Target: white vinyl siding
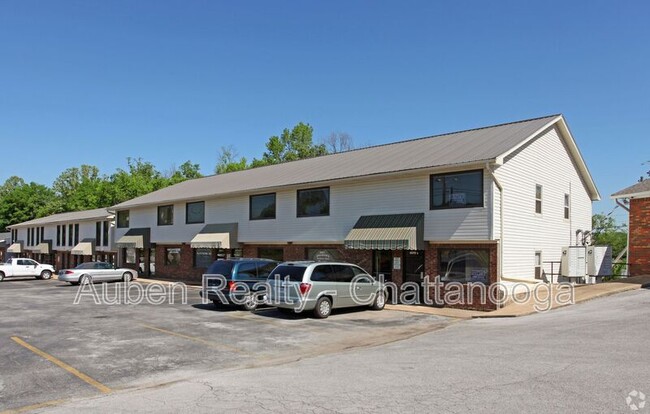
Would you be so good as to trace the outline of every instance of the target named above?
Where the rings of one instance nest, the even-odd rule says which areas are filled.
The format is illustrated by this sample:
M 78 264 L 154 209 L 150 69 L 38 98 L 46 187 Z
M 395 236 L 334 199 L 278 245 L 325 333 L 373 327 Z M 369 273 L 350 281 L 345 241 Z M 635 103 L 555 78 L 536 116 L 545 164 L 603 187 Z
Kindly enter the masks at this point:
M 276 191 L 276 218 L 267 220 L 249 220 L 249 194 L 217 199 L 206 200 L 205 224 L 187 224 L 176 222 L 170 226 L 156 226 L 156 206 L 130 209 L 130 228 L 150 227 L 152 242 L 165 244 L 189 242 L 207 223 L 238 223 L 238 240 L 243 243 L 270 242 L 285 243 L 289 241 L 297 243 L 323 242 L 328 243 L 341 243 L 360 216 L 378 214 L 425 213 L 424 234 L 425 240 L 439 241 L 443 240 L 489 240 L 489 193 L 484 194 L 484 207 L 458 209 L 430 210 L 430 171 L 416 174 L 402 174 L 390 177 L 348 181 L 329 184 L 330 192 L 330 216 L 298 218 L 296 212 L 296 190 L 319 187 L 323 185 L 293 187 Z M 174 204 L 174 216 L 184 215 L 185 205 L 184 201 Z M 492 183 L 488 173 L 483 178 L 486 191 L 491 188 Z M 129 229 L 118 228 L 115 233 L 118 238 Z
M 504 231 L 502 272 L 504 277 L 534 278 L 535 251 L 543 251 L 543 261 L 559 261 L 561 256 L 561 248 L 574 243 L 576 229 L 591 230 L 592 201 L 557 130 L 552 128 L 506 158 L 505 164 L 495 170 L 495 174 L 504 187 Z M 535 185 L 543 186 L 543 203 L 541 215 L 535 213 Z M 571 202 L 570 219 L 564 219 L 564 194 L 569 194 Z M 544 272 L 550 272 L 550 265 L 543 264 Z M 553 271 L 558 272 L 558 264 Z

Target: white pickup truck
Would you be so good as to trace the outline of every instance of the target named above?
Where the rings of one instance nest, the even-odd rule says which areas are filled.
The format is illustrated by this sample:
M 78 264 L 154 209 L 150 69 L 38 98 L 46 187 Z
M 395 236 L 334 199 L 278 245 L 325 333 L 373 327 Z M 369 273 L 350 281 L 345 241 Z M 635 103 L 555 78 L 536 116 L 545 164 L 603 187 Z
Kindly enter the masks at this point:
M 38 279 L 50 279 L 54 271 L 53 265 L 41 264 L 31 259 L 23 258 L 11 258 L 5 263 L 0 263 L 0 281 L 8 277 L 35 277 Z

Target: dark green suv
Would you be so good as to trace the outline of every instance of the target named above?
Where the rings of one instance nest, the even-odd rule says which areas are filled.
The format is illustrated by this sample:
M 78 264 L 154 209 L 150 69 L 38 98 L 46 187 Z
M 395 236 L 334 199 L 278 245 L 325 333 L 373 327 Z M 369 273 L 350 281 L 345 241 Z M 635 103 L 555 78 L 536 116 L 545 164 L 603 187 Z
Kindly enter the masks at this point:
M 278 262 L 272 260 L 256 258 L 232 258 L 213 262 L 207 270 L 204 276 L 203 287 L 200 294 L 210 300 L 218 307 L 226 305 L 231 306 L 241 306 L 244 310 L 254 311 L 263 300 L 255 293 L 261 290 L 271 271 L 277 266 Z

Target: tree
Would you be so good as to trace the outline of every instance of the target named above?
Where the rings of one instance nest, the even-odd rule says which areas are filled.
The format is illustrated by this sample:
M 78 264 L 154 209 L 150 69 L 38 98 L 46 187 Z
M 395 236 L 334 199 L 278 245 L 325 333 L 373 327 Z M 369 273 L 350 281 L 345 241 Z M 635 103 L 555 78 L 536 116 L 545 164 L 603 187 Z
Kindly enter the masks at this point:
M 105 205 L 112 205 L 120 203 L 160 189 L 168 185 L 169 181 L 158 171 L 152 163 L 144 161 L 140 158 L 135 159 L 127 157 L 128 171 L 120 168 L 109 178 L 109 184 L 107 188 L 108 196 L 108 201 Z
M 266 144 L 267 151 L 265 151 L 261 159 L 254 159 L 251 166 L 256 167 L 275 164 L 302 159 L 328 154 L 325 144 L 314 144 L 313 139 L 313 128 L 308 124 L 300 122 L 290 130 L 285 128 L 280 136 L 274 136 L 270 137 Z
M 329 153 L 338 153 L 342 152 L 349 151 L 355 148 L 352 137 L 348 133 L 344 132 L 332 132 L 329 136 L 323 139 L 321 143 L 326 146 Z
M 249 168 L 246 158 L 242 157 L 237 160 L 238 154 L 234 147 L 231 145 L 226 147 L 222 146 L 218 157 L 218 161 L 215 167 L 215 173 L 220 174 L 231 172 L 244 170 Z
M 624 250 L 627 244 L 627 228 L 626 224 L 618 225 L 613 217 L 601 213 L 592 216 L 592 240 L 594 245 L 608 245 L 612 246 L 612 255 L 615 258 Z
M 26 184 L 22 179 L 14 180 L 18 177 L 10 177 L 1 188 L 0 203 L 0 229 L 5 230 L 8 225 L 14 224 L 53 214 L 61 211 L 61 207 L 55 194 L 52 190 L 45 186 L 33 182 Z
M 53 183 L 52 188 L 55 193 L 60 200 L 63 211 L 77 211 L 104 207 L 106 202 L 105 191 L 107 184 L 107 178 L 100 176 L 99 169 L 95 166 L 83 164 L 79 167 L 68 168 L 59 175 Z
M 204 177 L 200 172 L 200 168 L 199 164 L 194 164 L 188 160 L 177 168 L 174 165 L 167 177 L 168 181 L 169 181 L 168 185 L 176 184 L 190 179 L 194 179 Z

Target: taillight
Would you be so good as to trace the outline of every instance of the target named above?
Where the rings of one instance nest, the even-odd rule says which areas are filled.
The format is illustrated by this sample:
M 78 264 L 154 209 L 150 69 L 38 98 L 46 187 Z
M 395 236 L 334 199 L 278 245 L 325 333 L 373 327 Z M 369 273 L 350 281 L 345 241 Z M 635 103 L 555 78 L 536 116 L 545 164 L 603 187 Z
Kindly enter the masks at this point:
M 236 288 L 236 282 L 234 281 L 229 281 L 228 283 L 228 287 L 229 291 L 234 291 Z
M 310 290 L 312 286 L 310 283 L 300 283 L 299 288 L 301 295 L 303 295 L 307 294 Z
M 70 270 L 66 270 L 65 273 L 66 274 L 74 274 L 74 271 Z

